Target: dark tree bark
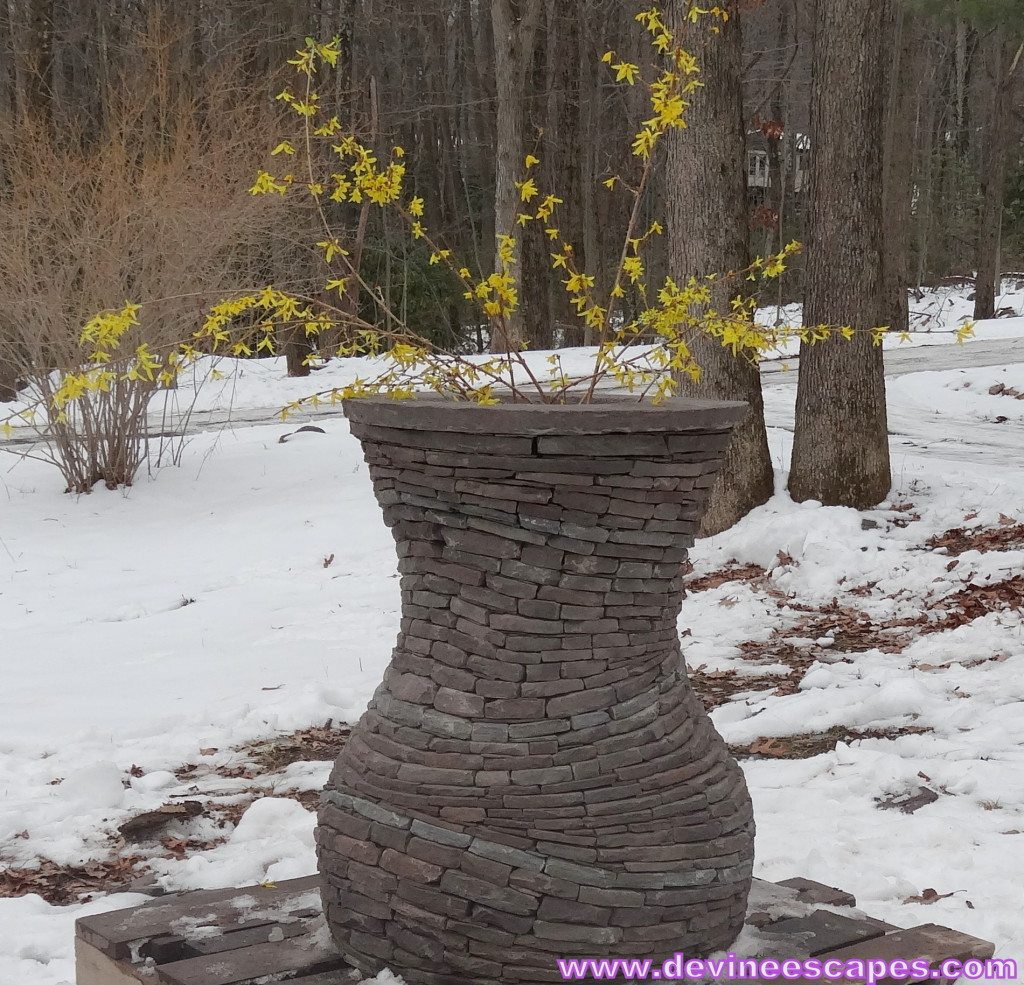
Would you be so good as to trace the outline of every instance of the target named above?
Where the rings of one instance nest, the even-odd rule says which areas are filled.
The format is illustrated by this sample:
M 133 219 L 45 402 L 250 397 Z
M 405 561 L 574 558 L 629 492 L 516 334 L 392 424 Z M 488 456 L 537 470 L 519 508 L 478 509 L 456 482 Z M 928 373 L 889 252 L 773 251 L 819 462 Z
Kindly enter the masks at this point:
M 554 329 L 549 302 L 550 284 L 547 242 L 539 223 L 530 223 L 516 230 L 522 242 L 521 259 L 520 300 L 522 312 L 522 338 L 529 349 L 549 349 L 553 347 Z M 558 121 L 551 119 L 544 103 L 534 95 L 551 91 L 549 76 L 557 59 L 557 51 L 553 48 L 558 36 L 554 25 L 557 12 L 550 6 L 542 12 L 543 20 L 538 27 L 539 42 L 535 44 L 524 92 L 524 101 L 534 113 L 526 112 L 527 122 L 535 120 L 537 129 L 543 130 L 542 156 L 547 159 L 540 168 L 531 169 L 530 175 L 543 187 L 555 187 L 548 178 L 551 160 L 557 159 Z M 531 211 L 528 206 L 521 206 L 521 212 Z M 525 166 L 520 164 L 521 173 L 525 176 Z
M 7 402 L 14 401 L 17 397 L 18 390 L 17 385 L 17 370 L 7 350 L 11 347 L 12 343 L 0 336 L 0 402 Z
M 525 130 L 524 107 L 526 75 L 532 67 L 538 22 L 542 11 L 541 0 L 526 0 L 521 4 L 514 4 L 512 0 L 491 0 L 491 17 L 494 39 L 494 69 L 496 85 L 497 128 L 495 147 L 495 237 L 510 236 L 517 240 L 513 255 L 513 274 L 521 279 L 522 230 L 515 219 L 521 210 L 520 194 L 515 184 L 522 172 L 525 153 Z M 491 351 L 500 352 L 518 345 L 524 336 L 521 308 L 507 319 L 507 339 L 496 334 L 491 341 Z M 496 245 L 495 270 L 502 266 Z
M 918 92 L 920 36 L 916 19 L 902 4 L 892 4 L 888 12 L 886 35 L 892 39 L 885 116 L 883 171 L 883 213 L 885 220 L 883 267 L 885 301 L 891 313 L 882 322 L 894 331 L 901 332 L 909 330 L 909 233 L 913 187 L 912 178 L 915 143 L 915 116 Z
M 14 48 L 10 10 L 7 0 L 0 0 L 0 121 L 14 113 L 14 96 L 16 89 L 14 70 Z
M 1005 194 L 1010 122 L 1010 102 L 1008 88 L 1008 55 L 1003 25 L 993 29 L 988 45 L 988 63 L 983 72 L 988 72 L 990 90 L 986 115 L 980 186 L 981 202 L 977 240 L 976 279 L 974 318 L 979 320 L 995 317 L 999 275 L 998 271 L 1003 206 Z
M 749 262 L 746 196 L 745 139 L 742 109 L 741 73 L 742 57 L 740 20 L 736 1 L 724 5 L 732 15 L 716 34 L 709 31 L 705 22 L 683 30 L 682 42 L 699 61 L 703 86 L 694 94 L 687 118 L 688 128 L 670 137 L 666 174 L 666 201 L 670 275 L 678 279 L 746 268 Z M 712 338 L 697 338 L 690 345 L 702 372 L 700 383 L 683 382 L 687 392 L 698 397 L 743 400 L 749 404 L 748 415 L 735 431 L 724 468 L 717 482 L 701 530 L 706 536 L 728 528 L 753 508 L 765 502 L 773 493 L 773 471 L 765 429 L 759 367 L 742 357 L 736 357 Z M 714 299 L 717 310 L 728 310 L 731 290 Z
M 889 42 L 884 33 L 887 0 L 848 0 L 816 3 L 811 101 L 811 151 L 804 320 L 807 325 L 851 326 L 858 331 L 850 342 L 836 336 L 825 342 L 801 345 L 794 445 L 789 489 L 794 498 L 865 509 L 883 500 L 891 486 L 882 348 L 873 344 L 870 329 L 884 325 L 888 313 L 885 303 L 883 264 L 882 148 L 878 138 L 883 126 L 885 94 L 884 55 Z
M 574 6 L 567 4 L 548 11 L 546 70 L 544 106 L 544 185 L 566 200 L 558 214 L 556 224 L 565 239 L 577 246 L 581 244 L 580 156 L 582 144 L 579 63 L 581 48 L 581 23 Z M 547 315 L 556 343 L 565 344 L 571 330 L 579 321 L 560 282 L 551 276 L 549 262 L 550 242 L 545 235 L 541 248 L 545 271 Z
M 599 170 L 597 161 L 599 125 L 601 114 L 601 91 L 598 79 L 598 67 L 589 48 L 581 43 L 577 67 L 579 83 L 581 144 L 579 165 L 580 241 L 583 252 L 583 266 L 586 273 L 594 278 L 599 287 L 603 287 L 600 226 L 600 207 L 597 191 Z M 592 326 L 585 326 L 577 318 L 569 332 L 569 345 L 594 345 L 595 332 Z M 579 0 L 578 16 L 582 19 L 585 14 L 584 6 L 588 0 Z
M 53 92 L 53 54 L 54 0 L 32 0 L 29 10 L 29 39 L 27 83 L 27 107 L 44 125 L 48 125 L 51 119 Z
M 307 360 L 314 350 L 301 325 L 287 328 L 281 332 L 282 348 L 286 363 L 286 372 L 289 377 L 307 377 L 311 375 L 311 369 Z

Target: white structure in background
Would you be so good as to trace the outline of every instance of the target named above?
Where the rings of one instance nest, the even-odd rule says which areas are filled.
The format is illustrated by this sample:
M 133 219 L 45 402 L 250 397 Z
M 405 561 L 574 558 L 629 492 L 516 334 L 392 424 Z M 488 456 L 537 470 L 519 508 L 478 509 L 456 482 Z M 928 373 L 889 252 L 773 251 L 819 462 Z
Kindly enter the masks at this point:
M 771 185 L 768 146 L 768 139 L 761 130 L 750 130 L 747 135 L 747 188 L 753 191 L 755 198 L 762 199 Z M 793 178 L 793 188 L 798 195 L 804 190 L 809 173 L 810 140 L 808 136 L 798 133 L 794 141 L 790 141 L 784 135 L 779 142 L 783 157 L 783 168 L 788 180 L 791 168 L 795 165 L 795 174 Z

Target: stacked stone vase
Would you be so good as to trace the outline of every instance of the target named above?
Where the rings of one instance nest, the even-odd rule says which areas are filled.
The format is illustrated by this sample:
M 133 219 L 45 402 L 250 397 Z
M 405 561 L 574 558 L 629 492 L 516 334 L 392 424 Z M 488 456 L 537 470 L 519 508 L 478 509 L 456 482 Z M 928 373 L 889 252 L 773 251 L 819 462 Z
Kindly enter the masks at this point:
M 402 597 L 401 630 L 383 681 L 336 763 L 320 811 L 317 838 L 325 912 L 338 946 L 352 964 L 368 975 L 389 967 L 412 985 L 489 985 L 561 981 L 557 956 L 666 956 L 682 951 L 697 955 L 728 947 L 742 927 L 751 876 L 754 826 L 745 780 L 689 684 L 680 649 L 681 572 L 734 425 L 745 413 L 742 404 L 674 400 L 655 406 L 617 399 L 572 406 L 509 403 L 491 408 L 425 397 L 411 401 L 359 400 L 344 404 L 354 434 L 362 444 L 377 499 L 397 544 Z

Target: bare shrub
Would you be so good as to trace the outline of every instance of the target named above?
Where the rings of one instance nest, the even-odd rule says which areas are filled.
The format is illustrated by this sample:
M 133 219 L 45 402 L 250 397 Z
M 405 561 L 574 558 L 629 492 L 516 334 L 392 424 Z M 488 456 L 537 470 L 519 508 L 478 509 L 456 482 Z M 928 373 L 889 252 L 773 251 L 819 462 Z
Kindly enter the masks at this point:
M 148 454 L 150 433 L 147 417 L 155 396 L 168 398 L 176 383 L 175 374 L 143 373 L 129 377 L 139 345 L 164 361 L 192 336 L 204 308 L 230 285 L 266 283 L 274 238 L 281 233 L 282 209 L 272 200 L 248 195 L 253 161 L 263 156 L 270 109 L 263 96 L 242 93 L 216 79 L 173 100 L 157 85 L 142 84 L 162 75 L 143 71 L 118 86 L 119 97 L 100 134 L 63 134 L 57 141 L 30 120 L 8 121 L 0 130 L 0 399 L 13 399 L 17 381 L 27 384 L 43 455 L 57 463 L 71 491 L 86 492 L 99 481 L 111 488 L 130 483 Z M 86 373 L 94 366 L 93 347 L 82 340 L 82 329 L 98 311 L 121 309 L 127 297 L 142 303 L 140 319 L 127 332 L 107 365 L 117 379 L 64 407 L 54 398 L 69 375 Z M 187 417 L 189 406 L 172 418 Z

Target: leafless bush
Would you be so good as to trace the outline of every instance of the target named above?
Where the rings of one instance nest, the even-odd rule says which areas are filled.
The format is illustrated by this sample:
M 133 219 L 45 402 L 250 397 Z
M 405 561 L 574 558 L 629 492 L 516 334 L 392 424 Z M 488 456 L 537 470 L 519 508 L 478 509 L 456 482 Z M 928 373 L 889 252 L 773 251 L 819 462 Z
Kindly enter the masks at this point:
M 141 343 L 156 353 L 168 353 L 194 333 L 205 306 L 229 287 L 266 282 L 271 261 L 267 244 L 281 233 L 278 203 L 247 194 L 254 162 L 263 158 L 268 108 L 263 98 L 241 94 L 216 80 L 173 101 L 159 88 L 126 79 L 101 134 L 62 134 L 58 140 L 28 120 L 6 122 L 0 129 L 0 399 L 14 399 L 17 380 L 27 385 L 46 454 L 60 467 L 70 490 L 86 491 L 101 480 L 109 487 L 130 483 L 148 453 L 150 404 L 173 388 L 173 380 L 119 379 L 106 390 L 87 394 L 64 409 L 53 398 L 66 374 L 89 371 L 91 347 L 80 344 L 81 328 L 99 311 L 120 308 L 128 298 L 143 303 L 143 319 L 123 340 L 126 361 Z

